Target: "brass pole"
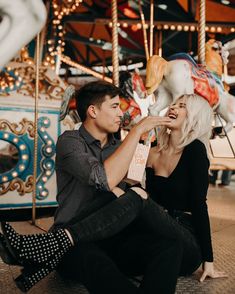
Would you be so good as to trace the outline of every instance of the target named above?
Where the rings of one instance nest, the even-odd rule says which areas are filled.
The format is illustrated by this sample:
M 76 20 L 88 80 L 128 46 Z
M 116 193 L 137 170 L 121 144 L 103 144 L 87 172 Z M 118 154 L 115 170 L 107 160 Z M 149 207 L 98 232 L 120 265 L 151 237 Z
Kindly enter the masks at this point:
M 140 14 L 142 24 L 142 28 L 144 41 L 144 45 L 146 57 L 146 61 L 147 60 L 149 59 L 149 55 L 148 44 L 147 38 L 146 25 L 144 15 L 141 4 L 141 1 L 140 0 L 138 1 Z
M 39 59 L 41 65 L 41 63 L 43 58 L 43 54 L 44 44 L 45 40 L 48 27 L 48 19 L 47 17 L 47 21 L 42 30 L 40 34 L 40 48 Z M 49 15 L 50 5 L 50 0 L 46 0 L 45 6 L 47 11 L 47 15 Z
M 114 85 L 119 86 L 119 65 L 118 42 L 118 19 L 117 4 L 117 0 L 112 0 L 112 57 L 113 75 L 113 81 Z
M 162 31 L 159 31 L 159 37 L 158 42 L 159 40 L 158 49 L 158 54 L 161 58 L 162 56 Z
M 150 2 L 150 53 L 149 53 L 151 57 L 153 54 L 153 35 L 154 23 L 153 25 L 154 19 L 154 1 L 152 0 Z
M 38 145 L 38 107 L 39 87 L 39 77 L 40 47 L 40 35 L 38 32 L 37 36 L 36 45 L 36 51 L 35 80 L 35 94 L 34 115 L 34 150 L 33 171 L 33 182 L 32 203 L 32 224 L 35 225 L 36 221 L 36 205 L 37 185 L 37 163 L 38 155 L 37 157 Z
M 200 4 L 199 11 L 199 17 L 198 36 L 198 63 L 204 65 L 205 65 L 205 43 L 206 37 L 205 39 L 206 33 L 205 34 L 206 16 L 206 1 L 204 0 L 200 0 L 199 6 Z
M 71 60 L 67 57 L 64 55 L 60 55 L 60 60 L 65 63 L 78 69 L 79 69 L 84 72 L 90 74 L 95 77 L 99 79 L 102 79 L 108 82 L 112 83 L 114 81 L 111 78 L 104 76 L 104 74 L 99 73 L 93 70 Z

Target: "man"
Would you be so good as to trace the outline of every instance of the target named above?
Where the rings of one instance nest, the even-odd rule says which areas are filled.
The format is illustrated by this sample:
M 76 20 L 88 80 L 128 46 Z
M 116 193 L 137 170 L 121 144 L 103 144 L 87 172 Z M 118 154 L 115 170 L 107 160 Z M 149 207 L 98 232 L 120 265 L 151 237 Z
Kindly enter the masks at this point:
M 102 81 L 87 84 L 79 90 L 76 96 L 77 110 L 82 122 L 80 129 L 66 132 L 59 137 L 57 145 L 56 167 L 58 191 L 57 199 L 59 205 L 55 217 L 54 228 L 64 227 L 86 211 L 95 200 L 106 191 L 112 191 L 118 197 L 125 193 L 118 186 L 123 187 L 121 183 L 126 174 L 137 145 L 142 134 L 159 125 L 168 125 L 171 120 L 166 117 L 148 117 L 144 119 L 133 128 L 122 143 L 114 139 L 113 134 L 119 130 L 122 117 L 122 112 L 119 106 L 119 96 L 120 90 L 112 84 Z M 144 224 L 137 220 L 119 233 L 110 238 L 98 242 L 88 243 L 79 242 L 65 257 L 60 265 L 59 271 L 77 279 L 85 285 L 91 293 L 99 294 L 138 293 L 174 293 L 181 257 L 179 244 L 165 238 L 156 237 Z M 128 276 L 134 276 L 139 274 L 144 275 L 140 288 L 129 281 Z M 140 194 L 142 198 L 147 198 L 146 191 L 136 187 L 135 191 Z

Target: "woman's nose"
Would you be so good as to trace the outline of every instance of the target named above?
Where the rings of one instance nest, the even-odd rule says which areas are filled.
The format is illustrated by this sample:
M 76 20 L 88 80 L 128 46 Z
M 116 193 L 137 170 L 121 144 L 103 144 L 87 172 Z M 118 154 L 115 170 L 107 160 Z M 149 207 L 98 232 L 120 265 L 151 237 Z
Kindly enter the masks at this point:
M 176 104 L 172 105 L 171 105 L 170 109 L 177 109 L 178 107 L 178 105 Z

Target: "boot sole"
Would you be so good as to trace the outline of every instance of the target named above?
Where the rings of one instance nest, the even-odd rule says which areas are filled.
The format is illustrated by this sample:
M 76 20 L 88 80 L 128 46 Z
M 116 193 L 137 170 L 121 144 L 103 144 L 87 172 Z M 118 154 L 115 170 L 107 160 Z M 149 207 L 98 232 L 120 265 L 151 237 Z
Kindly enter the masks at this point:
M 14 258 L 9 251 L 6 246 L 5 239 L 3 235 L 1 235 L 0 238 L 0 255 L 4 263 L 8 264 L 9 265 L 16 265 L 20 266 L 21 264 Z
M 5 250 L 6 254 L 9 255 L 9 259 L 12 259 L 16 261 L 17 265 L 22 265 L 23 267 L 24 263 L 20 261 L 11 245 L 8 239 L 6 230 L 5 229 L 5 222 L 1 222 L 1 228 L 3 233 L 5 244 Z M 10 253 L 8 254 L 7 253 L 8 251 Z

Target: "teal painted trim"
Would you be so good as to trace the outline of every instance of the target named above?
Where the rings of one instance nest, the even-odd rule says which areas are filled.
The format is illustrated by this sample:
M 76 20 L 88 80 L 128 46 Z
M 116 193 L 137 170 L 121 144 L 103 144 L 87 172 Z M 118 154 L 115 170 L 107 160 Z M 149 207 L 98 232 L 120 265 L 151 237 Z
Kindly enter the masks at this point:
M 58 116 L 57 125 L 58 123 L 58 135 L 57 133 L 58 137 L 61 133 L 61 127 L 60 116 Z
M 23 208 L 32 207 L 32 203 L 24 203 L 20 204 L 20 203 L 18 204 L 0 204 L 0 209 L 3 208 Z M 40 203 L 36 202 L 36 209 L 37 207 L 54 206 L 58 206 L 58 203 L 56 202 L 50 202 Z M 40 206 L 37 206 L 38 205 Z
M 0 106 L 0 110 L 8 110 L 20 112 L 34 112 L 34 110 L 33 109 L 29 109 L 25 108 L 26 109 L 14 107 L 8 107 Z M 60 114 L 60 111 L 58 110 L 45 110 L 41 109 L 40 111 L 39 109 L 39 113 L 45 113 L 56 114 Z

